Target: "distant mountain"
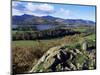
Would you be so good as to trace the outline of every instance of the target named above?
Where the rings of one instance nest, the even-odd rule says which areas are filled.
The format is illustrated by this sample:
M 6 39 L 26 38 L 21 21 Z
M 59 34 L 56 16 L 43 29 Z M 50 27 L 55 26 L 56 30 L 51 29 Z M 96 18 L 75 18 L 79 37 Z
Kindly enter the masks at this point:
M 95 25 L 95 22 L 87 20 L 77 19 L 68 19 L 64 20 L 64 23 L 72 25 L 74 24 L 75 25 Z
M 87 20 L 77 19 L 64 19 L 50 16 L 46 16 L 38 17 L 38 16 L 23 14 L 25 15 L 19 16 L 12 16 L 12 24 L 15 25 L 34 25 L 32 24 L 36 25 L 41 24 L 46 24 L 57 25 L 61 24 L 74 25 L 95 25 L 95 22 Z
M 48 19 L 53 20 L 57 19 L 57 18 L 50 16 L 42 16 L 43 19 Z
M 24 23 L 29 22 L 29 21 L 30 19 L 30 21 L 34 18 L 38 18 L 32 15 L 29 15 L 25 14 L 21 16 L 12 16 L 12 24 L 15 25 L 19 25 Z M 26 20 L 27 20 L 27 21 L 26 22 Z M 29 20 L 28 20 L 28 19 L 29 19 Z

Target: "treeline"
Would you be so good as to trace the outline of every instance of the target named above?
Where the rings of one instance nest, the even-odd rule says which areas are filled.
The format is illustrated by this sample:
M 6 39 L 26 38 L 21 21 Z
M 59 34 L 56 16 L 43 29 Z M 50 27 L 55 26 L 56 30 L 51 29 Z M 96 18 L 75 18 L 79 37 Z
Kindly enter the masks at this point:
M 48 39 L 60 37 L 67 35 L 81 34 L 79 33 L 81 32 L 70 30 L 72 29 L 51 29 L 53 30 L 49 29 L 51 30 L 37 31 L 15 31 L 17 32 L 13 33 L 12 38 L 12 40 L 29 40 L 42 39 Z

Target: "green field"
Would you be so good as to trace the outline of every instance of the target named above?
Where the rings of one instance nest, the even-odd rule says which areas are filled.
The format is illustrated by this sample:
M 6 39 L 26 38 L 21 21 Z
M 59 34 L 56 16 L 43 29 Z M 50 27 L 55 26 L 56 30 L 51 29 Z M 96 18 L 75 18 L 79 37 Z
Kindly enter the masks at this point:
M 85 32 L 87 29 L 88 28 L 74 28 L 75 31 Z
M 51 42 L 59 40 L 61 38 L 56 38 L 54 39 L 42 40 L 22 40 L 16 41 L 12 41 L 12 45 L 13 47 L 18 46 L 35 46 L 40 42 L 45 43 L 43 44 L 48 44 L 46 43 Z
M 14 47 L 19 46 L 19 47 L 23 46 L 27 47 L 30 46 L 28 47 L 33 47 L 40 43 L 41 44 L 45 44 L 45 45 L 49 44 L 53 44 L 51 45 L 56 44 L 60 45 L 64 43 L 68 43 L 67 44 L 75 42 L 81 39 L 81 38 L 81 37 L 78 36 L 77 38 L 77 35 L 74 36 L 67 36 L 60 38 L 49 39 L 41 40 L 22 40 L 16 41 L 12 41 L 12 47 Z M 79 38 L 80 38 L 80 39 L 76 39 Z
M 12 46 L 34 46 L 36 43 L 36 41 L 25 40 L 21 40 L 19 41 L 13 41 L 12 44 L 13 42 Z
M 62 38 L 57 38 L 53 39 L 39 40 L 22 40 L 16 41 L 12 41 L 12 45 L 13 47 L 18 46 L 28 46 L 32 47 L 36 46 L 39 42 L 41 42 L 46 45 L 47 44 L 51 42 L 59 42 L 57 41 L 61 42 L 61 40 L 63 44 L 64 40 L 61 39 L 67 39 L 64 37 Z M 93 34 L 83 37 L 79 37 L 81 38 L 77 40 L 79 40 L 85 38 L 83 39 L 91 40 L 95 40 L 96 38 L 95 34 Z M 84 28 L 82 31 L 85 30 Z M 78 30 L 79 30 L 79 29 L 78 28 Z M 67 36 L 66 35 L 66 37 L 67 37 Z M 77 38 L 77 37 L 76 36 L 76 38 Z M 66 42 L 67 44 L 67 41 Z
M 87 39 L 92 40 L 96 40 L 96 34 L 91 34 L 91 35 L 84 37 Z

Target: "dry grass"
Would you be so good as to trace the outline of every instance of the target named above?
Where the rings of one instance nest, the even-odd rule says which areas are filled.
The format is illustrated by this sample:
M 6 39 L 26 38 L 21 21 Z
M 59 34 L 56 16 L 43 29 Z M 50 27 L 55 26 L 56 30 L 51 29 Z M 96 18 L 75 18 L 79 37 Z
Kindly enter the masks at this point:
M 23 46 L 25 47 L 21 46 L 16 46 L 15 48 L 15 46 L 12 48 L 13 52 L 12 50 L 13 56 L 13 73 L 24 73 L 30 70 L 32 67 L 33 66 L 37 63 L 38 59 L 50 48 L 58 45 L 66 44 L 70 44 L 76 42 L 78 42 L 80 38 L 80 36 L 79 35 L 75 35 L 73 36 L 66 36 L 60 39 L 54 40 L 56 41 L 52 40 L 54 41 L 51 40 L 47 42 L 43 42 L 42 40 L 39 40 L 35 47 L 29 46 L 31 47 L 26 46 L 28 47 Z

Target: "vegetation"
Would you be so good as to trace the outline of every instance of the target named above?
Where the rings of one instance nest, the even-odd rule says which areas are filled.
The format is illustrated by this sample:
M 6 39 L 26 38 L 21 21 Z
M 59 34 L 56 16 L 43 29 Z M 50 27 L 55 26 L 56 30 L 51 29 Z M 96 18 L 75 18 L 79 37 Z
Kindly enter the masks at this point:
M 13 34 L 13 40 L 30 40 L 43 39 L 47 39 L 61 37 L 67 35 L 81 34 L 79 33 L 81 32 L 70 30 L 72 29 L 51 29 L 53 30 L 49 29 L 51 30 L 37 31 L 17 31 L 14 33 Z
M 90 50 L 91 48 L 95 50 L 95 36 L 94 28 L 87 28 L 89 27 L 85 28 L 85 26 L 83 29 L 78 27 L 79 28 L 63 29 L 52 29 L 41 31 L 27 30 L 21 31 L 23 30 L 13 30 L 12 33 L 13 34 L 12 37 L 12 45 L 13 61 L 13 73 L 27 73 L 32 67 L 33 66 L 34 66 L 43 55 L 46 51 L 53 47 L 58 46 L 67 45 L 64 47 L 68 48 L 67 47 L 71 49 L 76 49 L 74 48 L 81 49 L 81 45 L 80 42 L 85 40 L 90 41 L 89 46 Z M 81 63 L 85 60 L 83 59 L 87 59 L 87 57 L 85 57 L 79 54 L 76 58 L 76 61 L 73 62 L 79 62 Z M 78 57 L 82 57 L 83 58 L 78 58 Z M 89 63 L 91 61 L 90 59 Z M 92 42 L 93 40 L 94 42 Z

